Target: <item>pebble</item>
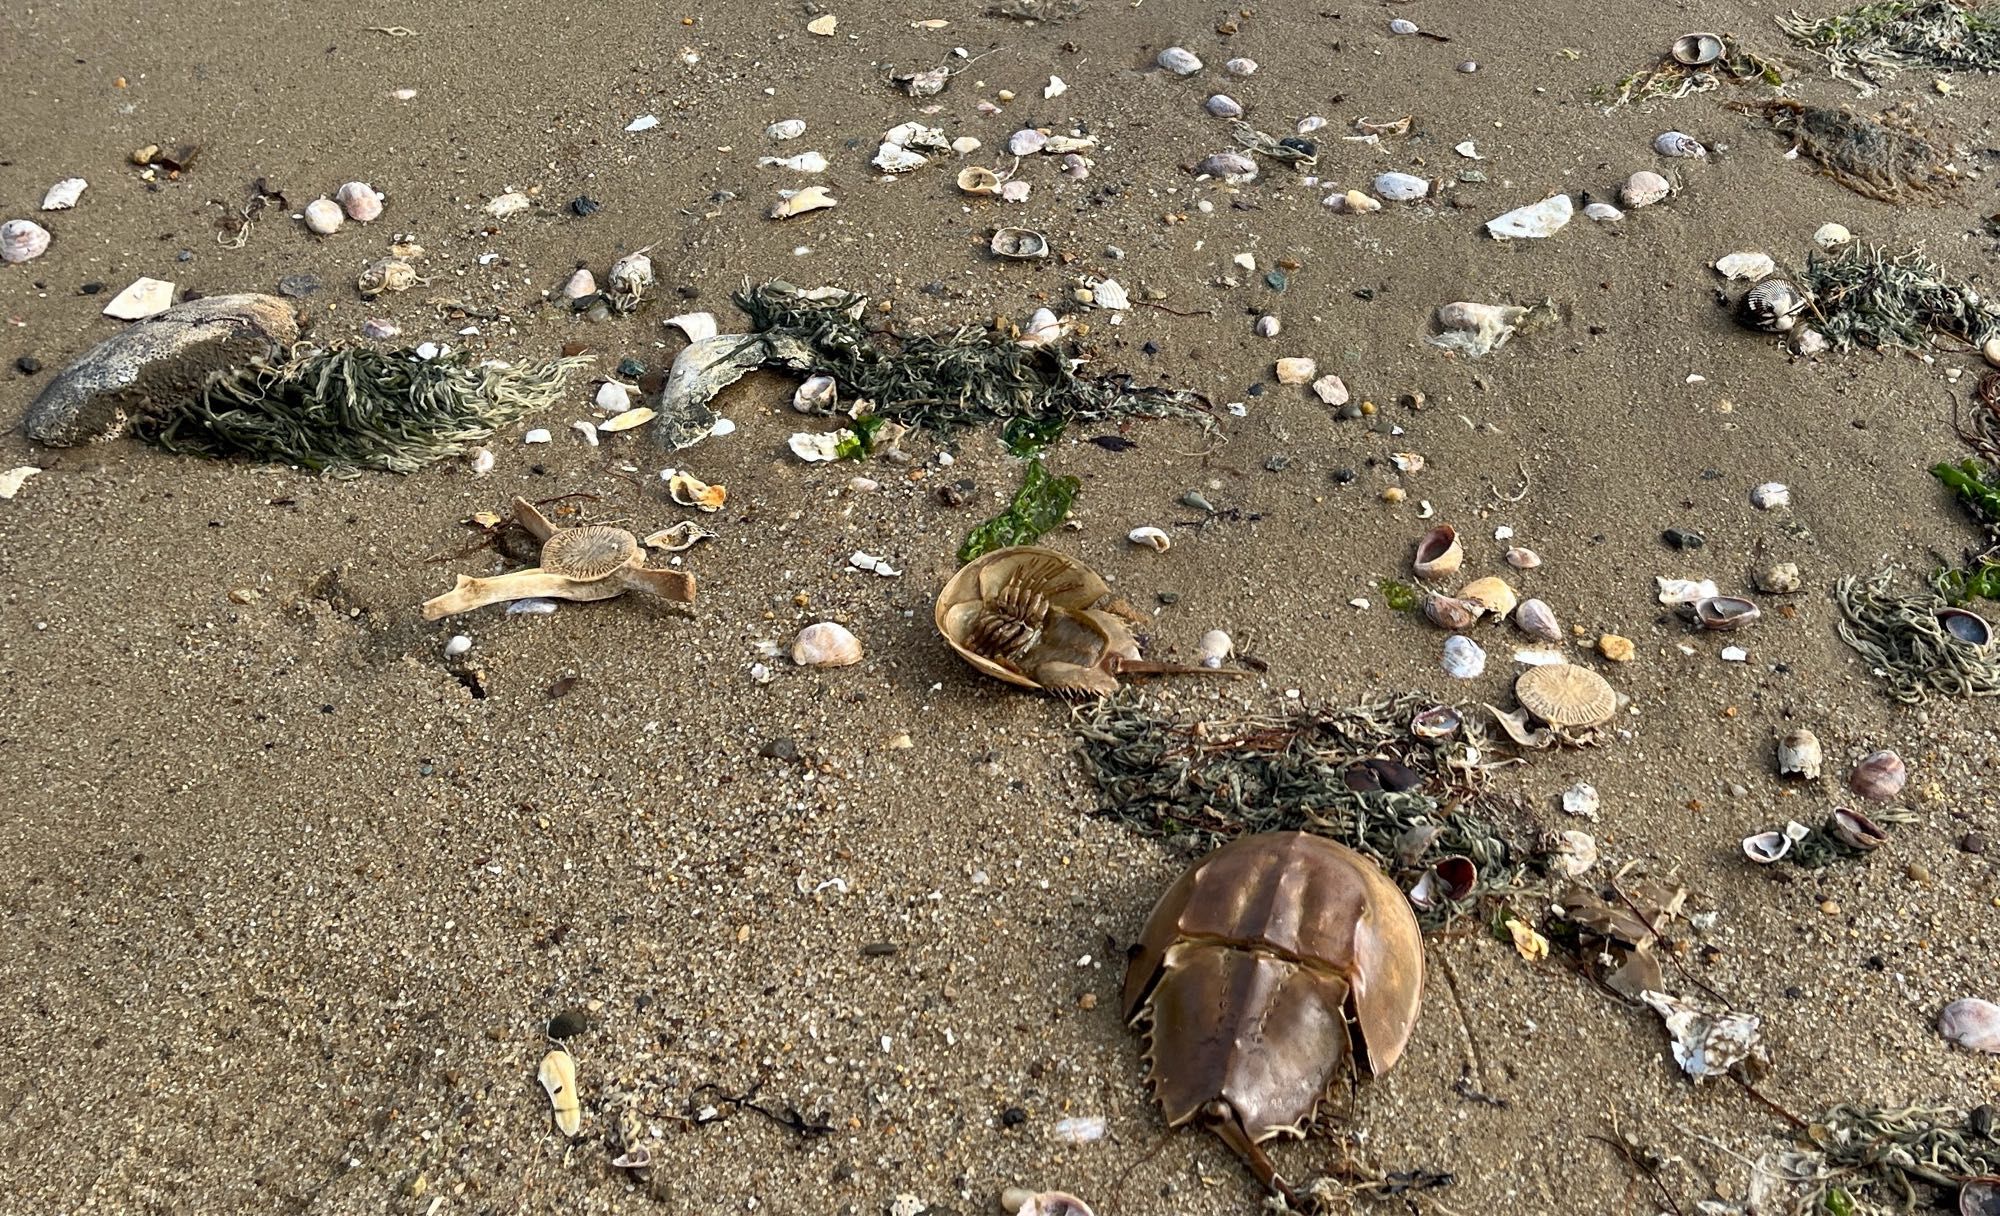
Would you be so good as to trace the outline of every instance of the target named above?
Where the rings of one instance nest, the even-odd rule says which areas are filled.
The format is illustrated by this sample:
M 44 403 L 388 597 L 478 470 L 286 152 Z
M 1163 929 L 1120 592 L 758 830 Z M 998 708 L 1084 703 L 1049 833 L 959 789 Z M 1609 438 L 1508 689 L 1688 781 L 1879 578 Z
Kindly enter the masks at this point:
M 473 643 L 470 637 L 463 634 L 452 636 L 445 644 L 443 651 L 446 657 L 456 657 L 464 654 L 472 648 Z
M 1199 57 L 1184 48 L 1175 46 L 1166 48 L 1159 53 L 1156 61 L 1160 67 L 1177 75 L 1186 76 L 1199 71 L 1204 67 Z
M 608 411 L 621 412 L 630 408 L 631 404 L 630 392 L 625 386 L 615 381 L 608 381 L 601 385 L 594 398 L 597 407 Z
M 1668 528 L 1661 533 L 1662 540 L 1670 547 L 1678 551 L 1689 551 L 1701 549 L 1706 543 L 1705 537 L 1694 531 L 1678 528 Z
M 1973 855 L 1981 855 L 1987 852 L 1989 845 L 1989 839 L 1979 832 L 1968 832 L 1959 839 L 1957 846 L 1962 852 Z
M 1822 225 L 1814 232 L 1812 240 L 1822 249 L 1830 251 L 1848 243 L 1854 238 L 1849 229 L 1840 224 L 1831 222 Z
M 1623 663 L 1632 661 L 1635 656 L 1635 646 L 1631 640 L 1619 635 L 1606 633 L 1600 636 L 1596 645 L 1600 654 L 1610 661 Z
M 1257 336 L 1265 338 L 1275 338 L 1281 332 L 1281 323 L 1278 317 L 1268 314 L 1259 317 L 1255 323 L 1253 328 Z
M 533 428 L 524 434 L 522 440 L 523 444 L 546 444 L 552 442 L 552 434 L 547 428 Z
M 1235 57 L 1225 62 L 1224 70 L 1227 74 L 1238 77 L 1248 77 L 1255 74 L 1259 66 L 1255 60 L 1244 57 Z
M 42 370 L 44 365 L 38 358 L 28 355 L 22 355 L 15 360 L 15 368 L 24 375 L 36 375 Z
M 330 198 L 320 198 L 306 205 L 303 211 L 304 222 L 311 231 L 321 235 L 330 235 L 339 230 L 347 217 L 339 204 Z
M 1338 407 L 1348 403 L 1351 394 L 1340 377 L 1329 374 L 1313 381 L 1312 390 L 1326 405 Z
M 1230 119 L 1241 117 L 1245 111 L 1241 104 L 1234 99 L 1224 94 L 1217 94 L 1208 98 L 1203 107 L 1214 117 Z
M 1840 914 L 1841 910 L 1840 904 L 1835 900 L 1829 899 L 1822 902 L 1819 906 L 1819 910 L 1824 914 L 1831 916 L 1836 916 Z

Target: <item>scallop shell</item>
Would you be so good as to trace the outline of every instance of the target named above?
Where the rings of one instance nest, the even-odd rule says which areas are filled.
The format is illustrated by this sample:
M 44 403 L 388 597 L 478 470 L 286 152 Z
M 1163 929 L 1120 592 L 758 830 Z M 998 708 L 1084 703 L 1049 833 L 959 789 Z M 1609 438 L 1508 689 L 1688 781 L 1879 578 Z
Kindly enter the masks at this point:
M 1447 674 L 1458 679 L 1473 679 L 1482 674 L 1486 665 L 1486 655 L 1483 649 L 1463 634 L 1455 634 L 1445 642 L 1441 665 Z
M 1156 58 L 1158 66 L 1177 75 L 1186 76 L 1202 70 L 1203 64 L 1202 60 L 1192 52 L 1176 45 L 1161 50 Z
M 1532 667 L 1517 678 L 1514 691 L 1523 708 L 1538 719 L 1558 728 L 1586 729 L 1598 726 L 1610 720 L 1617 710 L 1616 694 L 1607 681 L 1590 669 L 1565 663 Z
M 329 198 L 320 198 L 306 205 L 303 211 L 304 222 L 311 231 L 320 235 L 330 235 L 338 231 L 345 221 L 346 216 L 340 204 Z
M 1828 831 L 1837 839 L 1850 848 L 1860 851 L 1873 851 L 1887 842 L 1887 834 L 1877 823 L 1861 812 L 1843 808 L 1834 810 L 1830 818 Z
M 1907 780 L 1907 768 L 1900 756 L 1892 750 L 1879 750 L 1864 758 L 1850 775 L 1849 786 L 1855 793 L 1873 802 L 1884 802 L 1894 799 L 1902 790 Z
M 1713 33 L 1698 32 L 1686 34 L 1676 39 L 1671 48 L 1672 57 L 1679 63 L 1687 66 L 1698 67 L 1714 63 L 1722 57 L 1725 51 L 1725 45 L 1721 36 Z
M 836 667 L 858 664 L 864 656 L 861 643 L 847 628 L 835 622 L 820 622 L 808 626 L 799 633 L 791 649 L 791 656 L 796 665 L 815 667 Z
M 335 197 L 349 219 L 362 223 L 371 222 L 382 214 L 384 197 L 366 182 L 354 181 L 345 184 L 336 192 Z
M 1793 730 L 1779 741 L 1777 749 L 1777 768 L 1780 776 L 1795 777 L 1804 780 L 1814 780 L 1819 777 L 1822 767 L 1822 746 L 1816 735 L 1809 729 L 1801 727 Z
M 1546 641 L 1559 642 L 1563 640 L 1563 635 L 1552 609 L 1541 599 L 1531 599 L 1520 602 L 1513 615 L 1514 622 L 1523 632 Z
M 1474 581 L 1460 588 L 1459 593 L 1460 598 L 1472 601 L 1480 605 L 1497 619 L 1504 619 L 1513 613 L 1519 602 L 1519 596 L 1512 587 L 1500 578 L 1489 576 Z
M 1424 598 L 1423 611 L 1430 621 L 1442 628 L 1455 631 L 1466 629 L 1473 625 L 1484 612 L 1484 605 L 1472 600 L 1433 594 Z
M 47 250 L 51 241 L 51 234 L 39 225 L 27 220 L 16 220 L 0 223 L 0 260 L 10 264 L 25 262 L 40 256 Z
M 1132 545 L 1150 548 L 1156 552 L 1167 552 L 1171 547 L 1171 539 L 1166 532 L 1156 526 L 1142 526 L 1131 529 L 1127 538 Z
M 1941 1011 L 1938 1023 L 1940 1033 L 1954 1044 L 1985 1053 L 2000 1053 L 2000 1005 L 1977 998 L 1966 998 L 1952 1002 Z
M 1739 306 L 1744 323 L 1754 328 L 1768 332 L 1783 332 L 1792 328 L 1798 316 L 1806 307 L 1805 298 L 1797 288 L 1782 279 L 1768 278 L 1752 287 L 1742 298 Z
M 1934 616 L 1947 634 L 1961 642 L 1976 648 L 1983 648 L 1993 641 L 1992 627 L 1982 617 L 1965 609 L 1945 608 L 1937 611 Z
M 967 194 L 995 196 L 1001 192 L 1001 183 L 999 177 L 990 169 L 975 166 L 962 169 L 957 175 L 956 180 L 957 188 Z
M 1455 573 L 1463 563 L 1463 549 L 1455 529 L 1448 525 L 1440 525 L 1427 531 L 1417 543 L 1413 561 L 1413 570 L 1418 577 L 1426 578 L 1445 576 Z
M 1049 250 L 1046 238 L 1042 234 L 1025 228 L 1003 227 L 996 231 L 990 242 L 990 248 L 993 254 L 999 257 L 1016 260 L 1030 260 L 1048 257 Z
M 1658 154 L 1671 157 L 1693 159 L 1701 158 L 1707 156 L 1707 149 L 1699 141 L 1684 133 L 1675 131 L 1665 131 L 1654 138 L 1653 147 Z

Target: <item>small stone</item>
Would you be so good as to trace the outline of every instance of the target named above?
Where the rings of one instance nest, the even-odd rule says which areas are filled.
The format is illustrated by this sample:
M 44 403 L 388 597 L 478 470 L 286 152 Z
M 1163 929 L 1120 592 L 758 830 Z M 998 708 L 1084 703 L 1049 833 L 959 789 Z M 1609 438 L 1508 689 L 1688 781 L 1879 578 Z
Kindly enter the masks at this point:
M 1253 327 L 1254 331 L 1259 337 L 1267 338 L 1275 338 L 1281 332 L 1281 323 L 1278 317 L 1271 315 L 1259 316 Z
M 1813 240 L 1821 249 L 1830 251 L 1845 245 L 1853 239 L 1852 233 L 1843 225 L 1831 222 L 1822 225 L 1813 234 Z
M 1668 528 L 1662 532 L 1662 540 L 1670 547 L 1678 551 L 1689 551 L 1701 549 L 1706 543 L 1705 538 L 1700 533 L 1680 528 Z
M 976 491 L 976 485 L 970 478 L 938 486 L 937 493 L 940 500 L 946 506 L 957 507 L 965 505 Z
M 1959 839 L 1957 847 L 1964 853 L 1975 855 L 1985 854 L 1989 846 L 1989 839 L 1979 832 L 1968 832 Z
M 44 365 L 38 358 L 28 355 L 22 355 L 15 360 L 15 367 L 23 375 L 36 375 L 42 370 Z
M 302 299 L 321 289 L 322 284 L 316 276 L 309 274 L 297 274 L 282 277 L 278 283 L 279 294 L 287 298 Z
M 560 1040 L 572 1038 L 584 1033 L 591 1028 L 591 1018 L 587 1010 L 579 1008 L 569 1008 L 557 1014 L 549 1023 L 547 1030 L 549 1037 Z
M 1836 916 L 1840 914 L 1841 910 L 1840 904 L 1835 900 L 1829 899 L 1820 903 L 1819 910 L 1824 914 L 1831 916 Z
M 807 23 L 806 29 L 810 33 L 817 36 L 832 36 L 835 32 L 838 22 L 837 16 L 833 14 L 824 14 Z
M 572 214 L 579 218 L 587 218 L 599 212 L 602 208 L 602 203 L 586 195 L 580 195 L 568 204 L 568 208 Z
M 1927 866 L 1920 862 L 1913 861 L 1906 866 L 1905 872 L 1908 879 L 1920 885 L 1927 886 L 1931 883 L 1932 876 Z
M 1162 50 L 1157 57 L 1156 62 L 1162 68 L 1177 75 L 1186 76 L 1202 70 L 1203 64 L 1199 57 L 1182 47 L 1174 46 Z
M 623 385 L 615 381 L 608 381 L 601 385 L 594 398 L 596 406 L 601 409 L 614 412 L 621 412 L 630 408 L 631 402 L 629 390 Z
M 1276 379 L 1282 384 L 1289 385 L 1303 385 L 1312 381 L 1317 371 L 1315 359 L 1306 357 L 1293 357 L 1278 359 L 1275 366 Z
M 1351 394 L 1340 377 L 1333 375 L 1326 375 L 1312 382 L 1312 390 L 1324 404 L 1337 407 L 1347 404 Z
M 765 744 L 759 751 L 760 757 L 793 763 L 799 759 L 800 753 L 794 740 L 788 737 L 780 737 Z
M 1094 1010 L 1098 1004 L 1098 999 L 1095 993 L 1086 992 L 1079 997 L 1078 1007 L 1084 1011 Z
M 1597 647 L 1601 655 L 1611 661 L 1623 663 L 1632 661 L 1635 656 L 1635 646 L 1631 640 L 1622 636 L 1608 633 L 1600 636 L 1597 643 Z
M 1759 485 L 1752 490 L 1751 497 L 1754 506 L 1762 510 L 1774 510 L 1789 507 L 1791 502 L 1789 488 L 1780 483 L 1770 482 Z

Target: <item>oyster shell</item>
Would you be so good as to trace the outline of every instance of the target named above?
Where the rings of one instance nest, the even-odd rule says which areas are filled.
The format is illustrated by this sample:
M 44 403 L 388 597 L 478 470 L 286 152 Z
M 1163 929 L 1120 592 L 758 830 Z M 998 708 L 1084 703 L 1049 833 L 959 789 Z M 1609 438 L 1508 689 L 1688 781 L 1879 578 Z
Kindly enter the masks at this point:
M 669 477 L 669 496 L 676 504 L 696 508 L 710 514 L 720 510 L 727 498 L 727 489 L 721 485 L 711 485 L 685 472 L 675 470 Z

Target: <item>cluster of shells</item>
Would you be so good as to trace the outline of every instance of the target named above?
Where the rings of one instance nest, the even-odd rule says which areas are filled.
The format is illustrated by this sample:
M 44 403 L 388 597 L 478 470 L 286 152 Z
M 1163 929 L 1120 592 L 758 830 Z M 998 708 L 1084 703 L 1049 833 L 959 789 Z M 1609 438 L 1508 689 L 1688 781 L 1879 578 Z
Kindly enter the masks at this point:
M 1422 612 L 1434 624 L 1455 634 L 1446 645 L 1444 667 L 1455 678 L 1473 679 L 1484 671 L 1485 653 L 1461 633 L 1483 620 L 1510 620 L 1522 632 L 1542 642 L 1560 643 L 1564 636 L 1553 610 L 1539 598 L 1522 599 L 1516 589 L 1503 578 L 1487 576 L 1465 583 L 1452 594 L 1431 590 L 1422 601 Z M 1425 533 L 1418 541 L 1412 563 L 1413 573 L 1426 584 L 1457 576 L 1464 562 L 1464 546 L 1455 528 L 1441 524 Z M 1517 571 L 1540 567 L 1542 558 L 1532 550 L 1518 546 L 1508 549 L 1505 560 Z
M 1846 784 L 1847 791 L 1867 804 L 1884 805 L 1897 800 L 1908 780 L 1907 764 L 1895 751 L 1885 749 L 1868 753 L 1851 768 Z M 1800 726 L 1779 739 L 1776 750 L 1776 769 L 1781 779 L 1810 784 L 1820 781 L 1824 763 L 1824 749 L 1815 732 Z M 1887 832 L 1862 808 L 1836 805 L 1823 828 L 1824 834 L 1854 852 L 1872 852 L 1887 842 Z M 1741 841 L 1742 852 L 1753 862 L 1768 865 L 1786 858 L 1797 843 L 1810 835 L 1810 829 L 1794 820 L 1782 828 L 1752 834 Z
M 331 198 L 321 197 L 306 205 L 302 212 L 302 219 L 308 229 L 322 236 L 335 234 L 347 220 L 366 224 L 378 219 L 383 212 L 384 196 L 366 182 L 352 181 L 341 186 Z

